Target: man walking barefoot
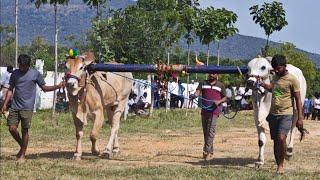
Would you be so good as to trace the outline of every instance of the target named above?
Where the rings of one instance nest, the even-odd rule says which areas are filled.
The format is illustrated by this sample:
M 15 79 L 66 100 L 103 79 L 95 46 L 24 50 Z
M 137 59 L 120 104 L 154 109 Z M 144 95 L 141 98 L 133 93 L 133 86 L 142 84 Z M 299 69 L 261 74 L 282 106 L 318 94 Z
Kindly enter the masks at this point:
M 14 139 L 19 143 L 20 149 L 16 156 L 19 163 L 24 162 L 29 138 L 29 130 L 32 117 L 35 100 L 36 92 L 36 83 L 44 92 L 52 91 L 64 87 L 64 83 L 62 81 L 59 85 L 53 86 L 46 86 L 43 78 L 39 71 L 30 68 L 31 58 L 27 55 L 23 54 L 18 57 L 18 61 L 19 69 L 15 70 L 12 74 L 10 78 L 9 87 L 4 103 L 2 107 L 2 112 L 6 111 L 9 100 L 12 98 L 12 102 L 11 107 L 9 110 L 9 116 L 7 120 L 7 124 L 9 128 L 9 131 Z M 21 128 L 22 138 L 17 129 L 19 124 L 21 121 Z
M 281 55 L 275 55 L 272 59 L 271 64 L 273 68 L 276 75 L 273 78 L 271 84 L 262 83 L 261 86 L 270 91 L 272 91 L 272 99 L 270 111 L 267 120 L 269 123 L 271 139 L 274 141 L 274 155 L 276 160 L 277 166 L 277 173 L 284 173 L 284 162 L 286 151 L 286 138 L 288 133 L 293 125 L 292 123 L 293 119 L 293 110 L 295 105 L 297 110 L 298 115 L 298 119 L 296 125 L 299 130 L 303 128 L 303 122 L 302 105 L 300 91 L 300 86 L 298 80 L 291 74 L 290 74 L 286 68 L 286 64 L 287 64 L 285 56 Z M 293 97 L 296 104 L 293 104 Z

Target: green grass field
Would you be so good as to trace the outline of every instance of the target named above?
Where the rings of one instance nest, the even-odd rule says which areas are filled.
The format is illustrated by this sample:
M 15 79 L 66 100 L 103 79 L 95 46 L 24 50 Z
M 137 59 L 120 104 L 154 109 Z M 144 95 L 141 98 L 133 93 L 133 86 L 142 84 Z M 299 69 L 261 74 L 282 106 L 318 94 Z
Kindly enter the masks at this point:
M 0 173 L 1 179 L 127 179 L 320 179 L 320 122 L 305 121 L 310 134 L 303 143 L 296 143 L 295 149 L 296 155 L 289 161 L 285 162 L 286 173 L 281 175 L 275 174 L 275 164 L 272 152 L 272 142 L 268 139 L 266 150 L 266 165 L 259 169 L 254 168 L 254 162 L 258 154 L 257 136 L 253 121 L 252 112 L 241 112 L 232 122 L 222 117 L 218 120 L 218 129 L 215 141 L 215 151 L 214 158 L 206 163 L 201 159 L 203 139 L 199 111 L 194 110 L 190 111 L 185 116 L 185 110 L 174 110 L 167 113 L 163 110 L 156 110 L 152 118 L 131 117 L 126 121 L 122 121 L 119 132 L 121 153 L 108 159 L 91 155 L 89 138 L 91 123 L 85 128 L 85 134 L 83 140 L 83 158 L 80 162 L 72 159 L 76 143 L 74 125 L 70 114 L 59 114 L 56 120 L 50 118 L 51 113 L 47 111 L 40 111 L 35 114 L 31 125 L 29 147 L 27 153 L 27 161 L 23 164 L 16 164 L 15 155 L 18 150 L 18 146 L 9 133 L 4 119 L 1 119 L 0 132 L 1 138 Z M 109 126 L 105 124 L 99 134 L 99 142 L 101 151 L 106 144 L 109 133 Z

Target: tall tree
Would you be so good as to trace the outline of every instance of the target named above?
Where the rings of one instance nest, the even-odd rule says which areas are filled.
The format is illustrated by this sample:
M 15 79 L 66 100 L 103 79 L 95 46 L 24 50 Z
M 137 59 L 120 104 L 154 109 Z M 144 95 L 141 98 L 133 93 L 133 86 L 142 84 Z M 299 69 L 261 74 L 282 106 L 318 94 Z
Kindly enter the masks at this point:
M 6 25 L 0 25 L 0 41 L 1 39 L 0 46 L 0 62 L 1 66 L 3 66 L 10 65 L 15 66 L 15 47 L 14 26 Z
M 58 11 L 58 4 L 63 5 L 67 5 L 69 1 L 70 0 L 30 0 L 30 1 L 35 3 L 36 8 L 40 8 L 41 5 L 50 3 L 50 4 L 54 6 L 54 16 L 55 22 L 54 20 L 55 28 L 55 66 L 54 81 L 54 85 L 58 84 L 57 83 L 57 77 L 58 59 L 58 19 L 57 15 Z M 53 108 L 52 115 L 56 114 L 55 113 L 56 95 L 56 91 L 54 91 L 53 102 Z
M 96 8 L 96 18 L 99 19 L 100 19 L 102 15 L 101 11 L 101 7 L 107 3 L 107 0 L 83 0 L 84 4 L 85 3 L 92 8 L 92 7 Z M 108 0 L 110 1 L 112 0 Z
M 97 48 L 102 46 L 102 54 L 109 54 L 113 53 L 115 58 L 124 63 L 154 63 L 164 57 L 165 52 L 173 43 L 177 42 L 181 35 L 181 26 L 178 25 L 179 15 L 177 9 L 177 4 L 175 0 L 165 0 L 161 1 L 153 0 L 139 0 L 136 5 L 127 7 L 127 8 L 121 11 L 112 11 L 111 14 L 112 18 L 103 19 L 100 24 L 95 23 L 90 36 L 92 46 Z
M 200 40 L 201 43 L 207 45 L 207 66 L 209 62 L 209 60 L 210 54 L 209 56 L 210 48 L 210 43 L 215 41 L 219 43 L 219 40 L 224 39 L 235 34 L 238 30 L 238 29 L 234 27 L 234 24 L 237 20 L 237 15 L 231 11 L 229 11 L 223 8 L 221 9 L 214 9 L 213 7 L 209 7 L 204 10 L 200 10 L 199 17 L 197 22 L 196 31 L 197 36 L 199 36 Z M 218 66 L 219 64 L 219 58 L 218 60 Z
M 190 63 L 190 45 L 194 42 L 195 28 L 195 24 L 197 20 L 197 14 L 199 9 L 198 8 L 199 4 L 198 0 L 180 0 L 178 1 L 179 9 L 180 13 L 181 23 L 184 28 L 186 32 L 184 36 L 184 37 L 187 41 L 188 57 L 188 66 Z
M 260 9 L 259 5 L 255 5 L 249 8 L 251 16 L 252 14 L 253 16 L 253 22 L 254 20 L 257 25 L 259 22 L 260 28 L 261 26 L 264 30 L 267 37 L 267 42 L 264 51 L 263 55 L 266 56 L 268 52 L 269 44 L 269 38 L 271 34 L 275 31 L 279 31 L 288 24 L 285 17 L 285 11 L 283 7 L 282 3 L 275 1 L 271 3 L 264 3 Z
M 301 69 L 306 79 L 307 83 L 307 94 L 311 94 L 315 92 L 316 92 L 319 83 L 314 83 L 316 82 L 320 82 L 316 80 L 317 75 L 317 71 L 315 63 L 308 57 L 305 53 L 298 51 L 294 45 L 290 43 L 284 43 L 283 45 L 278 48 L 270 48 L 269 53 L 270 57 L 276 54 L 283 54 L 287 59 L 288 63 L 293 65 Z

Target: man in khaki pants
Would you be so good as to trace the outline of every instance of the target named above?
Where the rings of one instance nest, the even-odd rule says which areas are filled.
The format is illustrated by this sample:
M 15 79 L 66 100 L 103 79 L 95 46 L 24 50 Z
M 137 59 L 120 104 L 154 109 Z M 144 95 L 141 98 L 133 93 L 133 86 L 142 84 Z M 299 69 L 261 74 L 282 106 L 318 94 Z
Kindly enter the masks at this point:
M 5 100 L 2 107 L 2 114 L 7 110 L 8 102 L 12 99 L 11 106 L 9 110 L 9 116 L 7 119 L 7 124 L 9 128 L 9 131 L 14 139 L 19 143 L 20 149 L 16 156 L 19 163 L 24 162 L 25 160 L 25 155 L 27 148 L 29 136 L 28 131 L 29 130 L 32 117 L 35 100 L 36 92 L 36 86 L 38 85 L 45 92 L 49 91 L 53 91 L 60 88 L 64 86 L 64 83 L 60 83 L 59 85 L 51 86 L 46 86 L 43 78 L 39 71 L 30 68 L 31 59 L 28 55 L 22 54 L 18 58 L 19 69 L 14 70 L 10 78 L 8 91 L 6 95 Z M 21 127 L 22 139 L 17 129 L 20 121 L 21 121 Z

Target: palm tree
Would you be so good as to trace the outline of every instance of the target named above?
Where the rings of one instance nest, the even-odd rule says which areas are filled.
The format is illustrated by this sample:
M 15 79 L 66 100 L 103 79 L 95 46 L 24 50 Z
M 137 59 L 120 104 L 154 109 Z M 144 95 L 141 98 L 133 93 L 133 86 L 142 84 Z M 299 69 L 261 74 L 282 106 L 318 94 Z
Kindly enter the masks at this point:
M 58 16 L 57 18 L 58 6 L 56 5 L 60 4 L 63 5 L 67 5 L 69 1 L 70 0 L 31 0 L 32 4 L 34 1 L 36 8 L 40 8 L 41 5 L 50 3 L 50 4 L 54 6 L 55 30 L 55 66 L 54 81 L 54 85 L 58 84 L 57 83 L 57 75 L 58 57 Z M 54 91 L 53 102 L 53 108 L 52 115 L 56 114 L 55 113 L 56 97 L 56 91 Z

